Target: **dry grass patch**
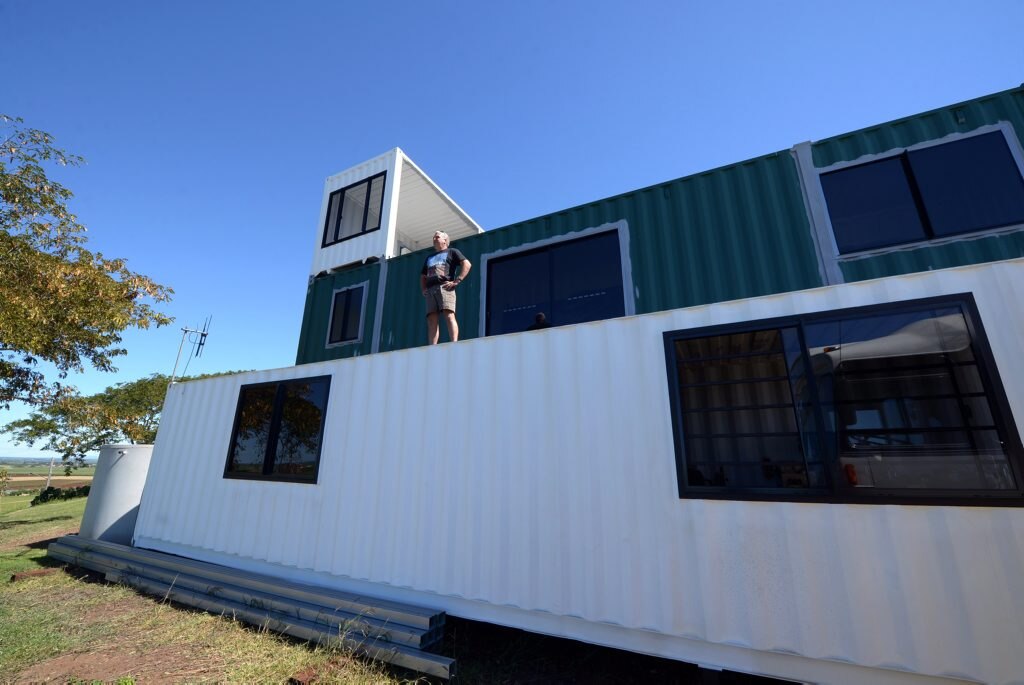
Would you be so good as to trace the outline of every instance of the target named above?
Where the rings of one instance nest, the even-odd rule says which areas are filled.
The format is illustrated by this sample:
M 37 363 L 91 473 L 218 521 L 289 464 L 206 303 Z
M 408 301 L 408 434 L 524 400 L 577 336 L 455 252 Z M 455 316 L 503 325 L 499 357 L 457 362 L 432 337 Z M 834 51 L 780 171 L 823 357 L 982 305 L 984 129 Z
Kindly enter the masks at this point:
M 314 674 L 313 681 L 364 685 L 407 682 L 402 675 L 334 648 L 314 647 L 221 617 L 184 608 L 146 596 L 125 587 L 106 584 L 93 577 L 65 573 L 54 576 L 30 579 L 6 586 L 0 592 L 4 607 L 0 608 L 0 642 L 15 647 L 0 658 L 0 681 L 30 682 L 111 681 L 129 677 L 141 682 L 285 682 L 299 672 Z

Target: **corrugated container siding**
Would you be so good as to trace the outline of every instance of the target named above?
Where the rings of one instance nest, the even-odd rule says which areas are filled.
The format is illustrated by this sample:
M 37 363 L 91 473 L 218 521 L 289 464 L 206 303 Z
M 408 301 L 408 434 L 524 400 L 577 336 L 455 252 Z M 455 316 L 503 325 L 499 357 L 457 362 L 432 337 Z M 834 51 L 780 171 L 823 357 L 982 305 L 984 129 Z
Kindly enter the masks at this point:
M 637 314 L 817 287 L 822 281 L 795 164 L 788 150 L 653 186 L 512 225 L 454 242 L 479 269 L 458 290 L 458 317 L 462 340 L 479 336 L 482 255 L 623 220 L 628 224 L 634 306 Z M 814 164 L 819 168 L 1005 121 L 1011 123 L 1019 135 L 1024 129 L 1024 89 L 1019 88 L 818 142 L 812 146 Z M 1024 236 L 1020 232 L 897 251 L 839 263 L 847 282 L 1024 256 Z M 425 341 L 424 306 L 418 287 L 419 272 L 428 250 L 389 260 L 379 351 L 388 351 L 422 345 Z M 329 350 L 304 333 L 297 361 L 304 363 L 350 355 L 356 350 Z M 331 306 L 309 300 L 321 292 L 314 288 L 307 299 L 305 325 L 326 331 Z M 370 351 L 363 344 L 358 353 Z M 448 338 L 442 325 L 441 339 Z
M 821 284 L 793 159 L 788 153 L 778 153 L 555 213 L 453 242 L 478 269 L 458 290 L 458 319 L 463 340 L 479 336 L 482 255 L 623 220 L 627 221 L 636 314 L 813 287 Z M 389 260 L 380 352 L 422 345 L 425 341 L 424 304 L 417 284 L 427 250 Z M 329 358 L 313 346 L 301 346 L 300 363 Z M 307 305 L 307 314 L 316 319 L 330 315 L 326 308 Z
M 846 262 L 841 264 L 845 281 L 852 282 L 920 271 L 941 269 L 956 266 L 988 262 L 1024 256 L 1024 232 L 1019 231 L 1010 234 L 958 241 L 938 246 L 894 251 L 883 255 Z
M 230 565 L 269 562 L 277 575 L 440 608 L 458 615 L 528 628 L 550 617 L 548 632 L 589 641 L 629 645 L 635 650 L 707 661 L 740 671 L 765 664 L 768 655 L 790 660 L 774 672 L 791 679 L 821 682 L 866 682 L 861 676 L 799 677 L 807 658 L 876 668 L 874 682 L 905 682 L 900 671 L 994 683 L 1018 682 L 1024 671 L 1024 508 L 683 500 L 678 497 L 663 332 L 972 291 L 1014 416 L 1024 426 L 1024 361 L 1019 353 L 1024 319 L 1004 316 L 1024 299 L 1024 259 L 803 291 L 551 329 L 180 384 L 170 389 L 134 533 L 138 545 Z M 240 384 L 327 374 L 333 376 L 317 485 L 224 479 L 223 472 Z M 758 650 L 732 660 L 724 646 Z
M 372 349 L 373 328 L 376 320 L 376 304 L 381 264 L 377 262 L 352 269 L 333 273 L 313 280 L 308 287 L 297 353 L 297 364 L 325 360 L 351 357 L 370 353 Z M 363 314 L 361 342 L 327 347 L 327 338 L 332 312 L 334 291 L 359 284 L 368 281 Z
M 1005 121 L 1012 125 L 1019 139 L 1024 138 L 1024 87 L 1006 91 L 817 142 L 812 146 L 814 165 L 820 168 L 870 155 L 878 154 L 941 138 L 952 133 L 965 133 L 983 126 Z M 940 245 L 895 251 L 872 257 L 839 262 L 844 279 L 848 282 L 960 265 L 980 263 L 1024 256 L 1024 234 L 1014 233 L 978 239 L 958 241 Z

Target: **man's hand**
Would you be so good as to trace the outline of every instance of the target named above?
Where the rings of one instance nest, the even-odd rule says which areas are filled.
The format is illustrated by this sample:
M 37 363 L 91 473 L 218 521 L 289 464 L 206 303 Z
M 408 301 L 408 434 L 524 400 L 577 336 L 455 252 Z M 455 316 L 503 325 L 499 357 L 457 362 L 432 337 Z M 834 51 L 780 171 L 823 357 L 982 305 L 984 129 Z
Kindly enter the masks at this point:
M 458 284 L 454 281 L 448 281 L 443 283 L 441 287 L 446 290 L 454 290 Z

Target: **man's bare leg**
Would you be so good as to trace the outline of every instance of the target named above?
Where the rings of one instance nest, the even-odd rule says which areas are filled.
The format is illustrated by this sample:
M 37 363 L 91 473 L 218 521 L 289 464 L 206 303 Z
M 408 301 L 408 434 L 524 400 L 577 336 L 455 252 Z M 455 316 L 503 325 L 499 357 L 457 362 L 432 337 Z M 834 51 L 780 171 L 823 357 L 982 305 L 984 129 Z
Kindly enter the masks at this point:
M 447 329 L 449 333 L 450 339 L 453 343 L 459 340 L 459 329 L 454 312 L 447 310 L 443 310 L 443 314 L 447 325 Z M 435 320 L 435 343 L 436 341 L 436 327 L 437 325 Z
M 438 343 L 439 335 L 439 327 L 438 314 L 436 312 L 427 314 L 427 339 L 429 345 L 435 345 Z

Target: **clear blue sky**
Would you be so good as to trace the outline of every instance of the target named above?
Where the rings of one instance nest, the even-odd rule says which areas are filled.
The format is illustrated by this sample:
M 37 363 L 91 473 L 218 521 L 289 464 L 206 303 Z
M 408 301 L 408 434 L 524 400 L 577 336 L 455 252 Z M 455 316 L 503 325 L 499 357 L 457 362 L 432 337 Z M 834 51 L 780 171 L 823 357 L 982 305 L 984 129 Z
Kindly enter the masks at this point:
M 154 372 L 170 373 L 183 326 L 214 316 L 208 347 L 189 372 L 282 367 L 293 364 L 325 177 L 398 145 L 486 230 L 599 198 L 1018 85 L 1024 78 L 1024 0 L 988 1 L 729 2 L 561 0 L 508 2 L 169 2 L 0 0 L 0 110 L 55 135 L 60 146 L 86 157 L 89 164 L 57 175 L 76 193 L 71 207 L 88 227 L 92 246 L 177 291 L 166 311 L 178 319 L 173 327 L 125 335 L 129 351 L 116 374 L 89 373 L 69 379 L 86 393 Z M 39 454 L 13 446 L 0 435 L 0 455 Z M 0 423 L 25 414 L 19 409 L 0 414 Z

